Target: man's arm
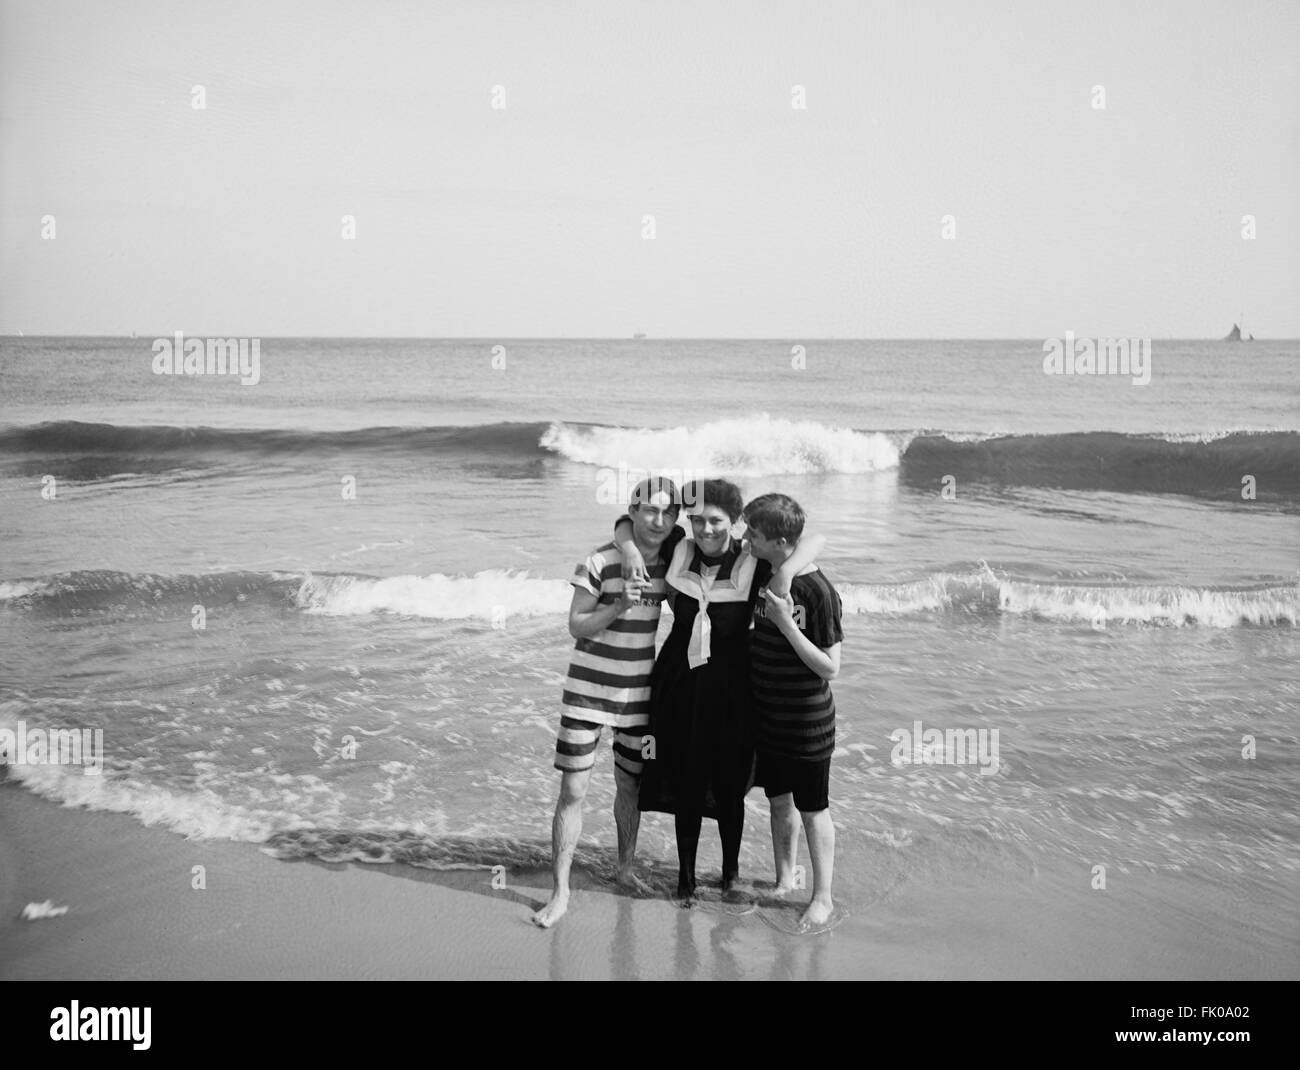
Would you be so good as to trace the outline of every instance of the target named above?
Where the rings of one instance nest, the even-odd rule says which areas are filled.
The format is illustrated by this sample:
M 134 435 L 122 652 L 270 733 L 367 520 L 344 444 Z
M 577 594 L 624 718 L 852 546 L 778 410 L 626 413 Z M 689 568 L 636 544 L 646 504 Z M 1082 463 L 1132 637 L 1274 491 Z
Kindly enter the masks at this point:
M 802 537 L 791 554 L 780 567 L 774 569 L 767 585 L 770 590 L 783 597 L 790 594 L 793 577 L 814 561 L 824 548 L 826 543 L 826 537 L 820 533 Z
M 817 647 L 798 626 L 794 618 L 794 605 L 791 596 L 777 597 L 769 588 L 764 593 L 767 603 L 767 615 L 776 625 L 806 666 L 813 672 L 826 681 L 834 680 L 839 673 L 842 641 L 825 648 Z
M 623 593 L 613 602 L 600 606 L 598 597 L 583 588 L 575 587 L 569 613 L 569 632 L 574 639 L 590 638 L 604 630 L 627 609 L 636 603 L 630 597 L 632 590 L 639 590 L 633 581 L 625 581 Z

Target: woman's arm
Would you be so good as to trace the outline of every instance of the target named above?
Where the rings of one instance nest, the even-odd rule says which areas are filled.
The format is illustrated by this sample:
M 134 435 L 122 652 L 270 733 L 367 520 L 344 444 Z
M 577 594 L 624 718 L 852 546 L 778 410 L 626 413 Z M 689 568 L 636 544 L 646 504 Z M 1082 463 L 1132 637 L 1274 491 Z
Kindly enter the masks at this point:
M 622 572 L 624 580 L 635 578 L 643 588 L 650 585 L 650 580 L 644 557 L 634 541 L 632 522 L 625 514 L 616 522 L 614 540 L 621 552 L 623 561 Z M 676 548 L 686 537 L 685 532 L 675 523 L 658 551 L 659 560 L 669 563 Z
M 622 555 L 622 574 L 625 581 L 634 579 L 642 586 L 649 585 L 649 577 L 644 558 L 636 544 L 633 537 L 633 526 L 630 518 L 624 515 L 616 522 L 614 540 Z
M 775 568 L 767 584 L 768 589 L 781 598 L 789 595 L 793 577 L 814 561 L 826 545 L 826 537 L 820 533 L 801 537 L 793 552 L 779 568 Z

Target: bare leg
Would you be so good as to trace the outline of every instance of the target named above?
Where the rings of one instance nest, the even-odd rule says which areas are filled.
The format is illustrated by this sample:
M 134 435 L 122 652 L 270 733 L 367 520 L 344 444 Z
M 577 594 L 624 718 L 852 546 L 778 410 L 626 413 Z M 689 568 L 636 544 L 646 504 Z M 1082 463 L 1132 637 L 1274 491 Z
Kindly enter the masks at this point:
M 557 922 L 566 912 L 570 893 L 569 878 L 573 855 L 580 837 L 582 824 L 582 803 L 587 791 L 591 774 L 591 769 L 580 771 L 566 771 L 562 773 L 561 786 L 552 828 L 553 868 L 553 893 L 547 904 L 532 915 L 533 922 L 543 928 L 548 928 Z
M 797 858 L 800 824 L 800 816 L 794 804 L 792 793 L 786 793 L 769 799 L 772 842 L 775 868 L 776 887 L 772 894 L 778 897 L 787 895 L 794 890 L 794 868 Z
M 830 813 L 828 808 L 821 811 L 801 814 L 808 841 L 813 867 L 813 897 L 800 920 L 799 929 L 805 930 L 823 925 L 830 917 L 833 907 L 831 892 L 833 872 L 835 833 Z
M 614 816 L 617 830 L 618 848 L 618 861 L 616 881 L 621 885 L 645 888 L 635 877 L 634 864 L 640 818 L 638 802 L 639 778 L 616 765 L 615 770 L 616 792 L 614 807 Z

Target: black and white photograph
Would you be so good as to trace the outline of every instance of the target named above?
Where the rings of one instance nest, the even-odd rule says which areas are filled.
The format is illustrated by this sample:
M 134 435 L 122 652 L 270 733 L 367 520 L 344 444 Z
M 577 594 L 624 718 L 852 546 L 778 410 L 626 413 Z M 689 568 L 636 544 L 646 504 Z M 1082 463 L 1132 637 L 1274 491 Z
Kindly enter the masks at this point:
M 0 0 L 0 981 L 49 981 L 49 1040 L 149 1047 L 149 1020 L 88 1004 L 73 982 L 449 980 L 1223 982 L 1217 1008 L 1160 995 L 1103 1025 L 1113 1048 L 1156 1040 L 1250 1047 L 1231 983 L 1300 980 L 1300 6 L 1264 0 L 808 2 Z

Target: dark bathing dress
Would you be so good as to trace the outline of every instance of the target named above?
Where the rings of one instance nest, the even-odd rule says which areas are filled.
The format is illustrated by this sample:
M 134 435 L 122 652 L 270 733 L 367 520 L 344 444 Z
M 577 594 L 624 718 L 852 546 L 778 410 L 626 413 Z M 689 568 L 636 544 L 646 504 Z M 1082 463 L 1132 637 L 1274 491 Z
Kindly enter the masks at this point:
M 694 669 L 688 666 L 688 648 L 700 602 L 680 591 L 672 591 L 673 626 L 657 657 L 651 676 L 651 720 L 646 732 L 654 737 L 655 759 L 645 763 L 639 794 L 639 810 L 677 814 L 696 812 L 717 821 L 717 799 L 742 799 L 754 783 L 754 735 L 750 672 L 750 627 L 757 593 L 771 575 L 770 563 L 758 560 L 747 596 L 737 601 L 709 601 L 708 609 L 711 631 L 709 661 Z M 700 565 L 719 566 L 712 597 L 729 584 L 733 567 L 744 552 L 735 539 L 727 551 L 717 557 L 706 557 L 692 541 L 695 571 Z

